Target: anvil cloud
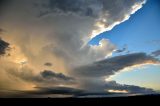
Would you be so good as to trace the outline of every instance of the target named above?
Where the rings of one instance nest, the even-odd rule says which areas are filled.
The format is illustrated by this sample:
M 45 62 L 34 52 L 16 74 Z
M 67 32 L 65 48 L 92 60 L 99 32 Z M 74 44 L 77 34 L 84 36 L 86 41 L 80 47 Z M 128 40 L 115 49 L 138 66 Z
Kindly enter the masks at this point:
M 102 39 L 99 43 L 99 45 L 89 45 L 88 42 L 94 37 L 106 31 L 112 30 L 117 25 L 129 19 L 129 17 L 142 7 L 146 0 L 74 0 L 11 0 L 6 0 L 1 8 L 0 15 L 1 13 L 0 22 L 0 36 L 6 40 L 2 41 L 0 38 L 0 45 L 4 45 L 5 47 L 0 46 L 0 53 L 5 55 L 5 50 L 8 46 L 12 49 L 9 52 L 9 56 L 3 56 L 3 59 L 0 59 L 0 67 L 2 67 L 0 70 L 1 78 L 0 89 L 19 89 L 23 90 L 25 89 L 29 90 L 36 89 L 35 87 L 43 88 L 45 86 L 50 87 L 63 86 L 83 89 L 84 90 L 90 90 L 91 87 L 96 87 L 95 92 L 99 91 L 100 92 L 104 91 L 106 83 L 101 78 L 105 76 L 109 77 L 111 75 L 124 69 L 124 68 L 142 64 L 156 64 L 160 62 L 157 59 L 144 53 L 137 53 L 109 58 L 117 48 L 109 39 Z M 19 88 L 16 87 L 13 79 L 17 79 Z M 120 85 L 110 87 L 113 89 Z M 2 27 L 6 31 L 2 33 Z M 3 84 L 7 81 L 10 84 Z M 139 92 L 147 89 L 142 89 Z M 29 86 L 22 86 L 27 85 Z

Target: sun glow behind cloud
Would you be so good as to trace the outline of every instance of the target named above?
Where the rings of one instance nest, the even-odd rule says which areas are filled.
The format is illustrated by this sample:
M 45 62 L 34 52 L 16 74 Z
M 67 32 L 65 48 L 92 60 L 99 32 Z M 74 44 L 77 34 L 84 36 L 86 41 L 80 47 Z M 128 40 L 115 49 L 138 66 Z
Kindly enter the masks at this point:
M 114 90 L 110 89 L 112 90 L 108 90 L 108 92 L 113 93 L 128 93 L 128 91 L 126 90 Z
M 27 62 L 27 57 L 24 55 L 19 47 L 15 45 L 11 45 L 10 48 L 10 50 L 8 52 L 9 56 L 6 56 L 5 58 L 10 61 L 18 64 L 23 64 L 21 63 Z

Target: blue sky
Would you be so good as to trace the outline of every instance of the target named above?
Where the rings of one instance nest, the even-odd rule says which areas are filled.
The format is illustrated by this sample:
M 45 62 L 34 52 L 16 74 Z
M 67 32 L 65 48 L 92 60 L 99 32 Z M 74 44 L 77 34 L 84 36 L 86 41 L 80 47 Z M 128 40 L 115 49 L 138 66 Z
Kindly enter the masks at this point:
M 148 0 L 146 4 L 138 11 L 134 14 L 133 14 L 129 20 L 122 23 L 111 30 L 111 31 L 103 33 L 93 39 L 90 43 L 91 44 L 98 44 L 99 40 L 100 40 L 103 38 L 109 39 L 112 42 L 118 46 L 118 48 L 122 48 L 126 43 L 128 47 L 128 49 L 132 52 L 145 52 L 149 53 L 158 49 L 160 49 L 159 45 L 157 45 L 151 41 L 155 41 L 160 40 L 160 18 L 159 9 L 160 11 L 160 5 L 158 0 Z
M 103 39 L 104 38 L 108 39 L 113 43 L 120 49 L 125 45 L 127 45 L 128 49 L 131 53 L 134 52 L 144 52 L 148 54 L 159 49 L 160 49 L 160 10 L 160 4 L 159 0 L 148 0 L 146 4 L 139 11 L 132 15 L 130 19 L 112 29 L 111 31 L 103 33 L 91 40 L 89 43 L 93 45 L 98 44 L 99 40 Z M 148 66 L 147 68 L 129 71 L 127 72 L 123 72 L 113 77 L 113 80 L 115 80 L 119 83 L 127 84 L 136 85 L 153 88 L 157 90 L 160 90 L 160 67 L 158 66 Z M 120 53 L 118 54 L 113 54 L 113 56 L 122 54 L 124 53 Z
M 117 81 L 119 83 L 124 84 L 135 85 L 145 87 L 152 88 L 156 90 L 160 90 L 160 77 L 159 79 L 160 73 L 160 66 L 146 66 L 146 67 L 139 69 L 138 68 L 132 71 L 122 72 L 114 76 L 112 79 Z

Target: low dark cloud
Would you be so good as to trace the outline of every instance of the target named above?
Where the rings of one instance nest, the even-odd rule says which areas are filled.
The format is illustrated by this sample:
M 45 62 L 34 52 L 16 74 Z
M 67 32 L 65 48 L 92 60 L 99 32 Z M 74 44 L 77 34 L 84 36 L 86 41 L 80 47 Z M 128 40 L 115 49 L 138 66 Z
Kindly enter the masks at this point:
M 6 91 L 0 91 L 0 92 L 2 95 L 0 97 L 4 97 L 8 98 L 12 97 L 17 98 L 27 98 L 25 97 L 34 98 L 45 98 L 49 97 L 53 98 L 62 97 L 60 98 L 73 97 L 79 98 L 82 97 L 82 98 L 89 97 L 108 97 L 125 96 L 130 96 L 134 94 L 134 95 L 143 94 L 153 94 L 157 93 L 155 92 L 151 89 L 144 88 L 136 86 L 128 85 L 124 85 L 118 84 L 114 81 L 113 81 L 105 84 L 106 89 L 102 90 L 104 91 L 99 91 L 95 92 L 86 90 L 85 89 L 81 89 L 70 87 L 37 87 L 36 86 L 35 90 L 27 91 L 14 91 L 8 90 L 10 91 L 4 90 Z M 106 90 L 111 90 L 109 89 L 116 90 L 125 90 L 129 92 L 127 93 L 109 92 Z
M 73 0 L 48 0 L 48 3 L 45 3 L 40 5 L 36 4 L 35 6 L 41 6 L 41 8 L 44 7 L 42 8 L 47 8 L 47 11 L 41 12 L 39 16 L 41 17 L 42 16 L 53 13 L 64 14 L 75 14 L 85 16 L 97 17 L 99 13 L 102 9 L 102 1 L 94 0 L 90 0 L 86 1 L 82 0 L 75 0 L 77 1 Z
M 0 99 L 1 97 L 5 98 L 3 97 L 8 98 L 12 97 L 15 98 L 27 98 L 25 97 L 34 98 L 45 98 L 50 97 L 54 98 L 61 97 L 61 98 L 66 97 L 73 97 L 74 95 L 81 94 L 83 91 L 84 93 L 84 90 L 75 88 L 65 87 L 36 87 L 35 90 L 25 91 L 20 91 L 16 90 L 18 91 L 9 90 L 1 91 L 0 89 Z
M 69 81 L 73 81 L 74 79 L 74 78 L 63 75 L 65 74 L 60 73 L 56 73 L 52 71 L 48 70 L 43 70 L 45 71 L 41 72 L 41 76 L 46 79 L 56 79 L 54 78 L 61 80 Z
M 48 62 L 43 65 L 50 67 L 52 66 L 52 63 Z
M 98 17 L 100 14 L 100 12 L 111 14 L 111 16 L 110 18 L 115 19 L 120 18 L 124 18 L 124 16 L 121 16 L 125 13 L 124 12 L 128 12 L 133 10 L 130 10 L 130 7 L 137 3 L 137 4 L 143 2 L 144 2 L 144 0 L 136 1 L 128 1 L 124 0 L 118 1 L 119 0 L 114 1 L 110 0 L 77 0 L 48 0 L 48 3 L 40 4 L 39 5 L 40 6 L 44 8 L 48 8 L 47 11 L 41 13 L 41 16 L 46 15 L 46 14 L 55 12 L 63 14 L 74 14 L 93 17 Z M 115 14 L 119 16 L 114 16 L 112 14 Z M 35 6 L 39 6 L 37 5 L 39 4 L 35 5 Z M 123 12 L 119 12 L 119 11 L 123 11 Z
M 145 88 L 146 87 L 141 87 L 133 85 L 119 84 L 115 81 L 109 81 L 111 82 L 107 82 L 105 85 L 106 90 L 111 90 L 109 89 L 116 90 L 125 90 L 129 92 L 127 93 L 138 94 L 140 93 L 141 94 L 151 94 L 156 93 L 153 89 Z
M 121 49 L 116 50 L 115 53 L 121 53 L 127 51 L 128 48 L 127 45 L 123 45 L 125 46 Z
M 39 85 L 52 85 L 53 83 L 53 86 L 61 84 L 65 85 L 66 84 L 71 85 L 69 84 L 73 84 L 77 81 L 74 78 L 67 76 L 61 73 L 56 73 L 52 71 L 48 70 L 45 70 L 41 72 L 38 74 L 34 74 L 32 70 L 27 68 L 26 66 L 23 70 L 22 68 L 21 71 L 17 71 L 16 69 L 10 69 L 7 71 L 8 73 L 9 74 L 21 79 L 28 82 L 34 82 Z
M 6 51 L 9 47 L 9 43 L 8 43 L 0 38 L 0 55 L 2 55 L 6 54 Z
M 130 67 L 142 65 L 149 64 L 159 64 L 159 60 L 145 53 L 135 53 L 131 54 L 121 55 L 119 56 L 113 57 L 100 61 L 90 64 L 76 68 L 73 70 L 73 74 L 77 76 L 78 76 L 79 80 L 81 81 L 80 86 L 90 91 L 103 91 L 104 89 L 109 90 L 109 89 L 118 90 L 126 90 L 130 93 L 145 93 L 150 92 L 151 94 L 153 90 L 140 87 L 136 86 L 124 85 L 117 84 L 116 82 L 107 82 L 106 84 L 106 79 L 110 77 L 112 75 L 114 75 L 119 72 L 126 68 L 130 68 Z
M 84 92 L 84 90 L 75 88 L 67 87 L 53 87 L 55 88 L 51 87 L 50 88 L 44 87 L 37 87 L 38 91 L 37 89 L 37 94 L 71 94 L 69 95 L 78 94 Z
M 65 95 L 70 95 L 72 97 L 78 97 L 76 98 L 81 97 L 93 96 L 94 95 L 96 97 L 107 96 L 105 97 L 110 96 L 114 94 L 122 94 L 120 93 L 111 93 L 106 91 L 94 92 L 83 89 L 74 88 L 68 87 L 48 87 L 50 88 L 44 87 L 37 87 L 37 90 L 35 91 L 30 91 L 25 93 L 31 94 L 44 95 L 54 94 Z
M 82 66 L 73 70 L 75 71 L 73 73 L 77 75 L 83 76 L 94 77 L 100 77 L 113 75 L 117 72 L 125 68 L 130 67 L 135 65 L 139 65 L 149 63 L 153 64 L 155 63 L 159 63 L 159 60 L 155 59 L 155 58 L 144 53 L 135 53 L 131 54 L 123 55 L 120 56 L 109 58 L 105 60 L 99 61 L 92 64 L 89 64 L 85 66 Z
M 153 52 L 150 54 L 156 57 L 159 56 L 160 56 L 160 50 L 158 50 Z

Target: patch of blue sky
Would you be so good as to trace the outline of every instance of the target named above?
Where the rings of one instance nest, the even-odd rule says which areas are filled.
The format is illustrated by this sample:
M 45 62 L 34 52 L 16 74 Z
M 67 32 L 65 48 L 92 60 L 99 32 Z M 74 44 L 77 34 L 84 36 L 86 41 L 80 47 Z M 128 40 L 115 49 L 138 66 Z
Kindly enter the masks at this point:
M 89 44 L 93 45 L 97 45 L 101 39 L 105 38 L 108 39 L 119 48 L 123 48 L 124 45 L 127 45 L 130 52 L 143 52 L 150 53 L 155 50 L 160 49 L 160 11 L 159 13 L 160 7 L 160 1 L 158 0 L 148 0 L 146 4 L 139 10 L 134 14 L 132 15 L 130 19 L 113 28 L 111 31 L 105 32 L 92 39 L 89 43 Z M 158 43 L 153 43 L 156 42 Z

